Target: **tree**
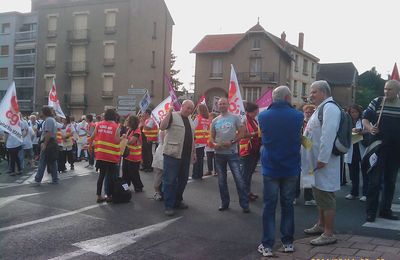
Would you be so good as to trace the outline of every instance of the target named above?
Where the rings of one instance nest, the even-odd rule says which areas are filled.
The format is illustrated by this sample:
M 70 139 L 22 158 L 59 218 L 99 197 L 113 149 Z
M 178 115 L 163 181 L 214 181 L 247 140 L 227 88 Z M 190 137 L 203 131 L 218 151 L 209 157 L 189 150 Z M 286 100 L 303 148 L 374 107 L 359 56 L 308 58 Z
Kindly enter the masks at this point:
M 171 63 L 170 76 L 172 85 L 175 91 L 177 91 L 179 87 L 180 86 L 184 84 L 178 80 L 180 79 L 177 78 L 177 74 L 181 71 L 179 70 L 174 69 L 174 65 L 176 61 L 177 56 L 174 55 L 172 51 L 171 53 Z
M 365 109 L 373 98 L 380 96 L 383 96 L 384 85 L 386 81 L 382 79 L 380 74 L 377 72 L 375 66 L 369 71 L 365 72 L 358 77 L 358 88 L 356 94 L 356 103 L 360 105 Z

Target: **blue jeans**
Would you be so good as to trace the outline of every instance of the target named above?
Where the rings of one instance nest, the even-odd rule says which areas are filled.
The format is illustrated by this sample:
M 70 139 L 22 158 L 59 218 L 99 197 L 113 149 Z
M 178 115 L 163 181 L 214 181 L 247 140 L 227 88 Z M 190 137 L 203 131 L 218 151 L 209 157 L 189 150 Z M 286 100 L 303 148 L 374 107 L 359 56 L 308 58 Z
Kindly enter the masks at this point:
M 216 166 L 216 171 L 218 174 L 218 181 L 220 193 L 221 201 L 222 202 L 221 207 L 227 208 L 229 207 L 230 199 L 227 183 L 227 165 L 228 163 L 233 176 L 236 186 L 239 197 L 239 201 L 240 205 L 243 209 L 247 209 L 249 207 L 249 203 L 248 194 L 246 194 L 244 181 L 242 175 L 241 175 L 239 158 L 238 154 L 216 154 L 216 160 L 215 158 Z
M 179 159 L 164 155 L 164 159 L 163 166 L 164 169 L 163 180 L 164 204 L 166 209 L 171 209 L 177 206 L 182 202 L 183 198 L 183 193 L 185 189 L 188 180 L 190 163 L 191 162 L 190 158 L 185 158 Z
M 35 182 L 39 183 L 41 182 L 47 165 L 49 165 L 51 168 L 52 179 L 53 183 L 57 183 L 58 181 L 58 171 L 57 161 L 53 161 L 52 163 L 47 163 L 46 154 L 44 150 L 42 150 L 40 154 L 40 158 L 37 172 L 35 178 Z
M 275 214 L 278 197 L 278 193 L 280 195 L 281 213 L 281 224 L 280 228 L 281 236 L 281 240 L 283 244 L 292 244 L 294 240 L 293 236 L 294 234 L 294 211 L 293 202 L 295 198 L 296 187 L 298 176 L 282 177 L 274 178 L 266 176 L 263 176 L 264 187 L 263 190 L 264 201 L 263 216 L 263 232 L 262 243 L 265 247 L 272 248 L 275 241 Z
M 251 191 L 251 186 L 252 176 L 256 168 L 259 157 L 257 154 L 249 154 L 249 155 L 241 157 L 241 171 L 243 178 L 245 187 L 245 191 L 247 195 L 249 195 Z

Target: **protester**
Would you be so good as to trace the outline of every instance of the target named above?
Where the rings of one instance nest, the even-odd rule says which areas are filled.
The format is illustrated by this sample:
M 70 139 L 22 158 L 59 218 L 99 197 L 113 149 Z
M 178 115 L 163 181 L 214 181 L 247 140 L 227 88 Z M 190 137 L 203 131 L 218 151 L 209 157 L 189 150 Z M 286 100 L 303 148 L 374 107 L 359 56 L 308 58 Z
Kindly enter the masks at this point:
M 164 143 L 165 131 L 159 131 L 159 138 L 158 142 L 159 144 L 154 154 L 152 166 L 154 171 L 154 178 L 153 185 L 155 192 L 153 196 L 153 200 L 159 201 L 163 200 L 162 184 L 163 172 L 163 153 Z
M 58 170 L 59 173 L 65 173 L 66 171 L 66 165 L 65 167 L 66 161 L 66 148 L 64 143 L 66 136 L 66 120 L 62 118 L 57 118 L 56 121 L 57 132 L 56 137 L 57 142 L 59 149 L 59 154 L 57 162 Z
M 256 119 L 259 110 L 258 105 L 247 101 L 245 108 L 246 112 L 246 118 L 244 126 L 244 137 L 240 141 L 240 148 L 239 152 L 241 159 L 241 171 L 243 176 L 245 187 L 245 191 L 249 198 L 249 200 L 255 200 L 259 197 L 251 191 L 251 186 L 252 176 L 256 168 L 260 155 L 261 139 L 258 130 L 259 130 L 258 123 Z
M 33 159 L 33 147 L 32 142 L 34 133 L 32 129 L 29 125 L 27 121 L 25 119 L 21 119 L 21 131 L 23 131 L 23 139 L 22 150 L 23 154 L 22 156 L 23 160 L 22 161 L 23 165 L 22 169 L 28 169 L 33 167 L 34 166 Z
M 230 199 L 227 183 L 227 164 L 228 164 L 232 173 L 236 186 L 239 197 L 239 203 L 244 213 L 250 213 L 249 204 L 249 199 L 246 193 L 244 181 L 240 171 L 240 164 L 238 150 L 238 142 L 243 135 L 243 129 L 239 117 L 228 112 L 228 107 L 229 107 L 227 98 L 223 97 L 219 99 L 218 104 L 219 110 L 221 114 L 213 120 L 211 127 L 211 140 L 214 144 L 216 156 L 216 170 L 218 174 L 218 181 L 221 200 L 221 204 L 218 211 L 224 211 L 229 209 Z
M 29 125 L 32 129 L 34 133 L 34 136 L 32 140 L 32 144 L 33 150 L 34 159 L 36 162 L 39 158 L 40 151 L 39 140 L 40 136 L 39 127 L 39 123 L 37 120 L 36 115 L 32 114 L 33 115 L 30 115 L 28 123 Z
M 160 130 L 166 130 L 165 140 L 163 152 L 164 156 L 164 165 L 163 184 L 165 211 L 165 215 L 170 216 L 175 214 L 174 209 L 187 209 L 188 205 L 183 202 L 183 194 L 187 183 L 189 172 L 190 162 L 195 161 L 196 157 L 194 150 L 194 126 L 190 116 L 193 113 L 194 105 L 191 100 L 185 100 L 182 105 L 180 112 L 173 112 L 172 106 L 165 117 L 161 122 L 160 126 Z
M 215 151 L 213 143 L 212 143 L 210 137 L 205 148 L 206 155 L 207 159 L 207 172 L 203 175 L 207 176 L 212 175 L 217 176 L 217 174 L 215 170 L 216 169 L 215 162 Z M 209 114 L 209 121 L 212 122 L 212 120 L 216 117 L 216 113 L 212 112 L 210 113 Z M 210 128 L 208 130 L 210 133 Z M 210 126 L 211 128 L 211 123 Z
M 195 132 L 195 141 L 196 161 L 193 166 L 192 180 L 193 179 L 195 180 L 200 179 L 200 181 L 203 177 L 204 159 L 204 151 L 208 141 L 210 137 L 209 130 L 211 121 L 209 119 L 209 114 L 207 106 L 204 104 L 199 104 L 198 106 L 196 119 L 194 120 Z
M 157 142 L 158 131 L 158 127 L 157 124 L 151 116 L 151 111 L 152 110 L 148 109 L 142 114 L 142 122 L 143 142 L 142 146 L 143 158 L 143 166 L 142 170 L 146 172 L 152 172 L 153 170 L 151 164 L 152 166 L 153 156 L 153 152 L 152 148 L 153 144 Z
M 86 114 L 87 125 L 86 129 L 87 139 L 87 143 L 88 161 L 89 163 L 85 168 L 93 169 L 94 167 L 94 152 L 92 148 L 93 143 L 92 142 L 91 137 L 95 129 L 95 124 L 93 121 L 93 115 L 89 114 L 87 116 Z
M 95 156 L 97 161 L 97 165 L 100 171 L 97 183 L 97 202 L 100 203 L 106 200 L 108 202 L 112 202 L 112 198 L 114 182 L 114 178 L 118 171 L 118 165 L 120 161 L 120 129 L 115 121 L 116 119 L 116 114 L 115 110 L 111 109 L 107 109 L 104 116 L 104 121 L 99 122 L 95 130 L 91 136 L 92 140 L 96 140 L 95 145 Z M 101 197 L 103 182 L 106 175 L 109 177 L 107 185 L 108 187 L 106 192 L 107 198 Z
M 381 145 L 375 154 L 377 158 L 376 163 L 371 165 L 368 174 L 368 190 L 366 208 L 368 222 L 374 222 L 378 208 L 378 203 L 380 205 L 379 216 L 386 219 L 397 220 L 400 218 L 391 211 L 397 176 L 400 165 L 399 155 L 400 153 L 400 101 L 399 97 L 400 89 L 400 82 L 395 80 L 388 80 L 384 87 L 384 97 L 379 97 L 372 100 L 365 112 L 362 122 L 365 129 L 372 134 L 372 141 L 377 140 L 383 141 Z M 380 203 L 379 203 L 380 185 L 380 181 L 383 174 L 383 190 Z M 368 162 L 375 161 L 369 158 Z M 379 119 L 381 113 L 380 122 Z
M 127 125 L 128 129 L 126 136 L 127 136 L 127 146 L 129 150 L 129 155 L 123 159 L 122 168 L 122 173 L 123 173 L 122 177 L 127 183 L 129 187 L 132 182 L 135 192 L 143 192 L 143 184 L 141 180 L 139 170 L 142 159 L 142 143 L 141 132 L 139 128 L 139 118 L 131 114 L 126 120 Z
M 22 167 L 19 155 L 19 153 L 22 149 L 22 141 L 21 141 L 12 135 L 6 132 L 6 148 L 8 152 L 9 156 L 9 169 L 7 173 L 8 173 L 12 176 L 21 175 L 22 173 Z M 15 171 L 15 166 L 17 166 L 17 171 Z
M 88 159 L 87 150 L 87 127 L 86 116 L 82 115 L 81 120 L 77 125 L 77 133 L 78 137 L 77 142 L 77 153 L 76 157 L 77 161 L 81 161 L 82 159 L 86 160 Z M 84 153 L 83 158 L 82 156 L 82 152 Z
M 346 195 L 345 199 L 353 200 L 359 198 L 359 191 L 360 169 L 360 164 L 362 156 L 365 152 L 365 148 L 360 141 L 353 144 L 349 151 L 345 154 L 344 161 L 348 166 L 350 175 L 350 179 L 352 182 L 352 186 L 350 194 Z M 365 133 L 362 126 L 362 109 L 358 104 L 353 104 L 348 108 L 347 113 L 351 116 L 353 125 L 352 132 L 358 134 L 363 134 Z M 362 201 L 366 201 L 366 195 L 368 184 L 368 177 L 365 171 L 362 172 L 363 180 L 363 189 L 362 197 L 359 199 Z
M 311 151 L 302 148 L 302 156 L 305 157 L 309 156 L 311 165 L 302 165 L 302 171 L 306 174 L 310 173 L 314 174 L 313 194 L 317 204 L 319 217 L 317 223 L 312 227 L 303 231 L 311 235 L 321 234 L 318 238 L 311 240 L 311 245 L 325 245 L 335 243 L 337 240 L 333 233 L 336 205 L 335 191 L 340 190 L 340 157 L 333 154 L 332 152 L 334 141 L 336 137 L 339 126 L 341 115 L 339 108 L 333 101 L 329 84 L 325 81 L 316 81 L 310 85 L 310 101 L 317 106 L 316 110 L 311 117 L 304 132 L 304 136 L 311 139 L 312 145 Z M 319 113 L 320 108 L 324 119 L 320 122 Z
M 272 95 L 273 102 L 268 109 L 260 113 L 259 120 L 262 137 L 263 151 L 262 149 L 261 160 L 264 188 L 263 230 L 262 242 L 258 247 L 258 251 L 264 256 L 273 256 L 273 248 L 275 240 L 275 223 L 276 207 L 278 196 L 280 197 L 281 213 L 280 232 L 281 230 L 281 240 L 284 252 L 294 252 L 294 212 L 293 201 L 295 197 L 297 183 L 300 173 L 300 161 L 301 131 L 304 118 L 302 114 L 291 106 L 291 92 L 287 86 L 279 86 L 273 90 Z
M 42 132 L 40 140 L 41 150 L 39 163 L 37 172 L 35 178 L 35 185 L 40 185 L 46 166 L 50 167 L 50 171 L 52 176 L 52 183 L 57 185 L 58 181 L 57 164 L 57 160 L 53 160 L 52 156 L 58 152 L 48 148 L 54 147 L 53 144 L 56 144 L 56 134 L 57 130 L 56 123 L 51 110 L 47 105 L 42 108 L 42 113 L 44 120 L 42 128 Z

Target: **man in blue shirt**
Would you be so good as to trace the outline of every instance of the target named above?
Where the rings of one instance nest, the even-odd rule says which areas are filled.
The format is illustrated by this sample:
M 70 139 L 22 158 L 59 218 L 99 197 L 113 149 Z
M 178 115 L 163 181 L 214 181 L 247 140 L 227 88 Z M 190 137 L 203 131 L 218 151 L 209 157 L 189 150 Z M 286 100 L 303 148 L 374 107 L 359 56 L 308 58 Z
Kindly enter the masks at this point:
M 268 109 L 260 113 L 259 118 L 259 124 L 262 134 L 262 138 L 261 161 L 264 186 L 263 233 L 262 241 L 257 250 L 264 256 L 273 256 L 272 250 L 275 240 L 275 213 L 278 196 L 280 196 L 281 204 L 281 225 L 280 230 L 282 234 L 281 239 L 284 251 L 289 253 L 294 251 L 293 243 L 294 225 L 294 212 L 293 203 L 296 191 L 296 184 L 300 174 L 301 168 L 300 148 L 301 144 L 301 130 L 304 117 L 302 113 L 294 109 L 291 105 L 291 92 L 287 86 L 280 86 L 275 88 L 272 94 L 273 102 Z

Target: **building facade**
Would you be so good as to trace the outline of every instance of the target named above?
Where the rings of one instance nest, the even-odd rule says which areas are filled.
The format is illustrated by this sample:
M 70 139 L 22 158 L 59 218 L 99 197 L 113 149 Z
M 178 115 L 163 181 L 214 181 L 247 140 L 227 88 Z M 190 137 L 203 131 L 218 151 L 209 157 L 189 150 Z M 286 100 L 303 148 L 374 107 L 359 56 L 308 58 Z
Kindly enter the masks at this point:
M 77 116 L 87 113 L 102 113 L 106 107 L 117 107 L 118 96 L 127 96 L 129 88 L 140 89 L 147 89 L 153 97 L 154 104 L 160 101 L 168 94 L 165 86 L 164 75 L 169 74 L 170 66 L 173 20 L 163 0 L 80 0 L 32 0 L 32 10 L 37 12 L 39 28 L 38 43 L 37 74 L 36 109 L 47 103 L 47 97 L 54 78 L 57 88 L 57 93 L 64 112 Z M 141 96 L 137 96 L 135 100 L 140 101 Z
M 34 97 L 36 83 L 35 85 L 36 70 L 35 65 L 36 61 L 37 23 L 37 13 L 26 13 L 10 12 L 0 14 L 0 97 L 2 98 L 10 85 L 14 80 L 16 87 L 17 95 L 21 112 L 27 114 L 33 111 Z
M 303 97 L 308 95 L 308 87 L 315 79 L 319 59 L 311 54 L 303 50 L 304 40 L 304 34 L 300 33 L 299 46 L 295 46 L 286 41 L 286 36 L 283 32 L 280 38 L 275 36 L 268 32 L 258 23 L 245 33 L 237 34 L 206 35 L 194 48 L 191 52 L 196 54 L 195 81 L 195 93 L 197 97 L 206 94 L 208 104 L 211 108 L 211 103 L 214 97 L 227 96 L 230 77 L 230 65 L 233 64 L 235 68 L 243 99 L 253 102 L 257 100 L 264 92 L 271 88 L 281 85 L 286 85 L 290 87 L 293 93 L 293 104 L 299 106 L 303 104 Z

